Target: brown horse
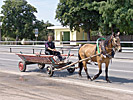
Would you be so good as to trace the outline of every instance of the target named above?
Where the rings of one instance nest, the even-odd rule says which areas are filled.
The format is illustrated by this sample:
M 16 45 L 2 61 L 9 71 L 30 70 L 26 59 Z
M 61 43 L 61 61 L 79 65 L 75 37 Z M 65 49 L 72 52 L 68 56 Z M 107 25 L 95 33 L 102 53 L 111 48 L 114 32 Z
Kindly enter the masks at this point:
M 105 77 L 107 82 L 111 82 L 110 81 L 108 77 L 108 68 L 111 57 L 112 59 L 112 54 L 113 48 L 115 52 L 117 49 L 120 53 L 122 49 L 121 48 L 119 34 L 121 33 L 118 32 L 118 33 L 115 37 L 113 33 L 111 36 L 109 36 L 106 40 L 105 39 L 101 45 L 100 47 L 99 45 L 100 54 L 97 56 L 87 60 L 87 61 L 80 62 L 79 65 L 79 75 L 82 76 L 81 73 L 83 66 L 86 73 L 88 79 L 92 80 L 93 80 L 97 79 L 102 72 L 102 63 L 105 63 L 105 67 L 106 65 L 105 69 L 106 77 Z M 79 60 L 84 59 L 88 57 L 90 57 L 94 55 L 98 54 L 98 52 L 96 48 L 96 45 L 94 44 L 84 44 L 79 50 Z M 92 61 L 93 62 L 97 62 L 98 64 L 99 70 L 98 74 L 97 74 L 92 78 L 94 79 L 91 79 L 91 78 L 88 73 L 87 68 L 87 64 L 88 60 Z M 107 56 L 104 56 L 105 55 Z

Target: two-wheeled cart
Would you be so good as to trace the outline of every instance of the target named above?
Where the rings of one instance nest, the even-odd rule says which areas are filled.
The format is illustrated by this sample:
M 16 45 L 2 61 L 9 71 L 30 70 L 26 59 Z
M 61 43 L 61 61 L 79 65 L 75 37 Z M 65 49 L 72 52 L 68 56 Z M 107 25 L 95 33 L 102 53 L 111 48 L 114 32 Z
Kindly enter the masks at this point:
M 54 55 L 37 54 L 27 54 L 17 53 L 19 54 L 15 54 L 17 55 L 23 60 L 21 61 L 20 61 L 18 65 L 19 69 L 21 72 L 25 72 L 26 70 L 27 65 L 34 64 L 38 64 L 38 67 L 41 69 L 46 68 L 47 73 L 50 77 L 53 76 L 54 72 L 55 71 L 59 70 L 65 66 L 69 65 L 73 62 L 69 61 L 69 57 L 70 57 L 75 55 L 69 54 L 62 54 L 63 57 L 65 57 L 67 58 L 63 61 L 58 61 L 56 60 Z M 71 66 L 67 68 L 66 68 L 69 73 L 73 73 L 75 70 L 75 65 L 73 65 Z M 47 65 L 45 68 L 46 63 Z

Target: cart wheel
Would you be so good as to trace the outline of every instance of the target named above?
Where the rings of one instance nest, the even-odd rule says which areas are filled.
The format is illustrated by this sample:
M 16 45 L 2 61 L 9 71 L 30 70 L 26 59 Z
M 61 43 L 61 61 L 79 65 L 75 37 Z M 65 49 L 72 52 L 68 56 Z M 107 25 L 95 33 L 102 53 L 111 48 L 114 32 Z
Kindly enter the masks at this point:
M 18 66 L 20 71 L 23 72 L 25 72 L 26 68 L 26 63 L 22 61 L 20 61 Z
M 38 64 L 39 69 L 43 69 L 45 66 L 45 64 Z
M 52 77 L 54 73 L 53 68 L 52 66 L 47 66 L 47 73 L 49 77 Z
M 75 70 L 75 68 L 69 68 L 66 70 L 70 73 L 73 73 Z
M 73 65 L 73 66 L 67 69 L 67 70 L 69 73 L 73 73 L 75 71 L 75 67 L 74 69 L 75 65 Z M 72 63 L 74 62 L 69 62 L 68 65 Z

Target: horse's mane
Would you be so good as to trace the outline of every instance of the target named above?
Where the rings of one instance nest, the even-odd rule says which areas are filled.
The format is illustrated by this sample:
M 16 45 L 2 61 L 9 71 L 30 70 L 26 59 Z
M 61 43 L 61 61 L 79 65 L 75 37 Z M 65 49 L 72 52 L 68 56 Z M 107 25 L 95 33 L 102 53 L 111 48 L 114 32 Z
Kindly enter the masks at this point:
M 110 40 L 112 35 L 111 35 L 109 36 L 108 36 L 104 42 L 104 45 L 105 47 L 108 46 L 109 40 Z

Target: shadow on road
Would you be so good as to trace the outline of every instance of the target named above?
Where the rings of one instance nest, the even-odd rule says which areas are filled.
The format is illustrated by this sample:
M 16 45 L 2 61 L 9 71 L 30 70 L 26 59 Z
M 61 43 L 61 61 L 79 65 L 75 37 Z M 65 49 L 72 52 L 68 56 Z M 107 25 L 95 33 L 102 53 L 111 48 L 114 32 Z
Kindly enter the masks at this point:
M 54 77 L 65 77 L 73 75 L 78 74 L 78 72 L 70 73 L 66 70 L 64 71 L 59 71 L 55 72 Z
M 54 72 L 53 78 L 54 77 L 65 77 L 70 76 L 76 74 L 78 74 L 78 72 L 70 73 L 66 70 L 62 71 L 58 71 Z M 36 69 L 25 71 L 28 72 L 32 72 L 45 73 L 46 75 L 46 69 L 37 69 L 36 67 Z
M 123 84 L 124 83 L 133 83 L 133 79 L 121 78 L 116 77 L 112 77 L 110 76 L 109 78 L 111 82 L 119 83 Z M 104 76 L 100 76 L 98 79 L 106 80 L 105 79 L 105 77 Z M 97 80 L 95 81 L 99 82 Z
M 120 84 L 127 83 L 133 83 L 133 79 L 122 78 L 110 76 L 109 78 L 111 82 L 116 83 L 122 83 Z M 54 72 L 53 78 L 54 77 L 64 77 L 71 76 L 77 74 L 78 76 L 78 72 L 70 73 L 66 70 L 62 71 L 58 71 Z M 28 72 L 32 72 L 45 73 L 46 75 L 46 71 L 44 68 L 43 70 L 39 69 L 32 69 L 34 70 L 25 71 Z M 100 76 L 99 78 L 94 81 L 97 82 L 104 82 L 102 81 L 98 81 L 101 80 L 105 80 L 105 77 L 104 76 Z

